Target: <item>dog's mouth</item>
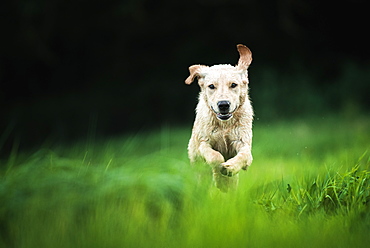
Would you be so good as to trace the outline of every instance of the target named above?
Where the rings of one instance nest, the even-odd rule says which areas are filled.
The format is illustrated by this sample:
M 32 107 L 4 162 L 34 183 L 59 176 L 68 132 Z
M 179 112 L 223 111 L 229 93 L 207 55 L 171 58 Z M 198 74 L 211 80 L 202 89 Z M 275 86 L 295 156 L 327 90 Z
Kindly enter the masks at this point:
M 232 113 L 223 114 L 219 113 L 216 113 L 217 118 L 224 121 L 230 119 L 232 117 Z
M 216 115 L 216 117 L 220 120 L 224 121 L 228 120 L 233 116 L 233 112 L 223 113 L 218 112 L 213 109 L 213 107 L 211 107 L 213 111 Z

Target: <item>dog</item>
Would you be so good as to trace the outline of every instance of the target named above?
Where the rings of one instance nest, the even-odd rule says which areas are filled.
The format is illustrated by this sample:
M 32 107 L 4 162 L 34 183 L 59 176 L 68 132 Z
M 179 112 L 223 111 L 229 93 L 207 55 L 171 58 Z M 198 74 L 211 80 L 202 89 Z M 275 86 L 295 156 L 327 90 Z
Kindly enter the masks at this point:
M 244 45 L 240 44 L 236 46 L 240 56 L 237 66 L 234 66 L 225 64 L 209 66 L 201 65 L 193 65 L 189 67 L 190 76 L 184 81 L 189 86 L 196 78 L 200 87 L 195 119 L 190 140 L 188 146 L 188 156 L 192 164 L 201 159 L 211 166 L 213 174 L 213 179 L 217 187 L 222 191 L 226 192 L 230 189 L 236 189 L 239 181 L 239 171 L 242 169 L 246 170 L 251 164 L 253 159 L 251 151 L 252 143 L 252 133 L 253 111 L 249 95 L 249 91 L 248 68 L 252 61 L 252 54 L 249 48 Z

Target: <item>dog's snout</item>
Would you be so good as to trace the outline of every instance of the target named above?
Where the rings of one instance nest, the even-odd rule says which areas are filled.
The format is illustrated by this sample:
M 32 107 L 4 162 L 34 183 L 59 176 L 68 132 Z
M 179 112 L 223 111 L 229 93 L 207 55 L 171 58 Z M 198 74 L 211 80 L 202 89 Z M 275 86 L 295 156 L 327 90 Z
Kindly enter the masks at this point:
M 230 106 L 230 102 L 228 101 L 219 101 L 217 104 L 220 112 L 221 114 L 225 114 L 229 113 Z

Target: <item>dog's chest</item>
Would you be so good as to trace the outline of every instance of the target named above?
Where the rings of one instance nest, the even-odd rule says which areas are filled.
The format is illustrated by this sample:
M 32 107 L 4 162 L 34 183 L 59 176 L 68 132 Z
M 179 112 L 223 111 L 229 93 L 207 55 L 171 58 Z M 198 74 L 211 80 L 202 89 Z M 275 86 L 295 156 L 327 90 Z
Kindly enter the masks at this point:
M 229 158 L 235 156 L 236 154 L 235 143 L 238 139 L 238 135 L 236 133 L 234 128 L 223 128 L 217 127 L 212 130 L 210 136 L 210 144 L 214 150 L 216 150 L 220 152 L 225 158 Z

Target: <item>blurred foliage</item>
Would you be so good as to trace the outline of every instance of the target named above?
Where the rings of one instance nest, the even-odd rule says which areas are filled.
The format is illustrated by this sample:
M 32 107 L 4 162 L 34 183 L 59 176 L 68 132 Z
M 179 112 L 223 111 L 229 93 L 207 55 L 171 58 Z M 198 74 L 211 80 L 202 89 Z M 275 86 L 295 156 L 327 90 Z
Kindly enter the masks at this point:
M 224 194 L 212 185 L 210 167 L 204 164 L 190 166 L 187 156 L 186 147 L 190 134 L 190 128 L 182 129 L 165 126 L 153 132 L 134 134 L 106 139 L 91 139 L 68 145 L 57 144 L 46 146 L 31 155 L 20 153 L 0 161 L 0 247 L 38 248 L 49 247 L 208 247 L 365 247 L 370 241 L 369 234 L 369 170 L 370 162 L 369 149 L 369 117 L 351 122 L 337 118 L 318 120 L 281 121 L 270 124 L 259 124 L 254 127 L 253 165 L 247 170 L 240 173 L 240 184 L 237 190 Z

